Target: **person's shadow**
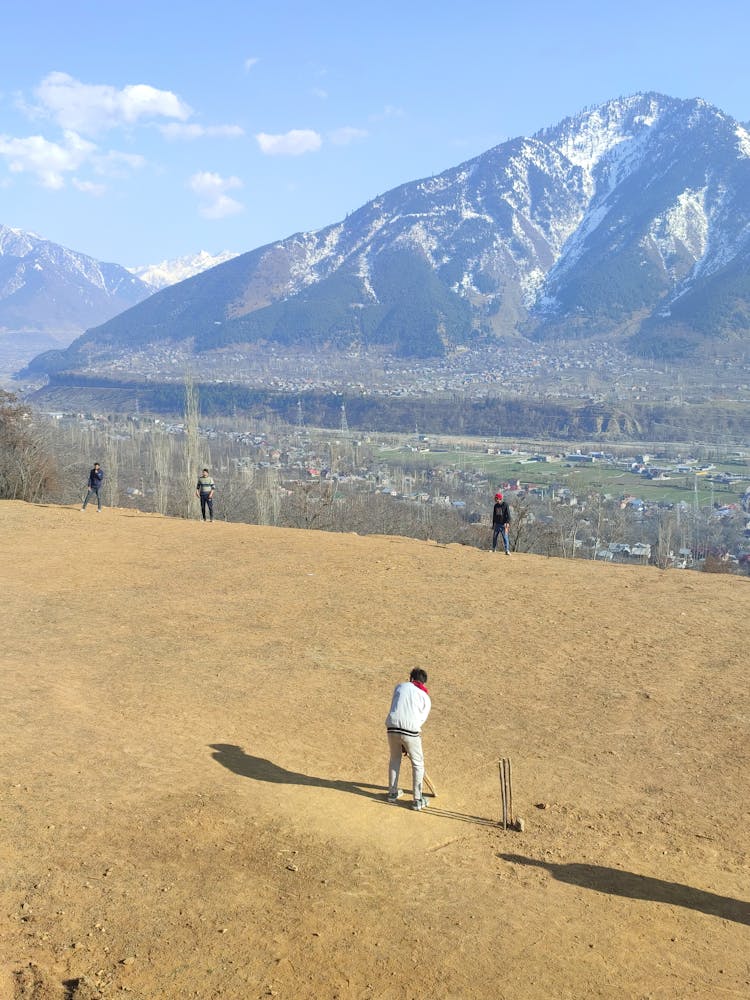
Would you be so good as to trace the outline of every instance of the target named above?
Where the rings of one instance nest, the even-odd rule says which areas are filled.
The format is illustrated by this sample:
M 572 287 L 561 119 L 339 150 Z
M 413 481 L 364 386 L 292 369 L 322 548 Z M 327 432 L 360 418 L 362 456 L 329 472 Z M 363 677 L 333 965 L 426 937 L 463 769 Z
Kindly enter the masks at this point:
M 241 747 L 231 744 L 218 743 L 209 745 L 213 751 L 212 757 L 220 764 L 240 776 L 271 783 L 304 785 L 330 789 L 352 793 L 374 799 L 382 799 L 387 790 L 384 786 L 365 783 L 322 778 L 288 770 L 267 759 L 247 754 Z
M 238 775 L 256 780 L 281 784 L 292 784 L 325 788 L 346 792 L 385 802 L 387 790 L 385 786 L 360 782 L 329 779 L 288 770 L 267 759 L 247 754 L 241 747 L 232 744 L 219 743 L 209 745 L 213 752 L 212 757 L 220 764 Z M 497 827 L 497 821 L 432 806 L 427 811 L 428 815 L 481 825 Z
M 555 863 L 513 854 L 499 853 L 499 857 L 514 864 L 537 867 L 546 870 L 557 880 L 602 893 L 684 907 L 727 920 L 750 925 L 750 903 L 685 885 L 608 867 L 579 863 Z

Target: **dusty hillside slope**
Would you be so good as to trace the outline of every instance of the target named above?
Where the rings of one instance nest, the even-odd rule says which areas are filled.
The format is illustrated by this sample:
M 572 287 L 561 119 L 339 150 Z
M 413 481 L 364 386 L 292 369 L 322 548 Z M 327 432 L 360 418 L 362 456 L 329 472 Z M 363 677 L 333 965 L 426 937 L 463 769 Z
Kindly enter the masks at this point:
M 424 998 L 745 997 L 750 995 L 750 800 L 748 635 L 750 589 L 743 579 L 489 553 L 398 538 L 346 536 L 218 523 L 184 522 L 119 510 L 93 511 L 2 503 L 0 511 L 5 567 L 0 606 L 3 621 L 0 865 L 0 996 L 16 1000 L 210 998 Z M 423 814 L 385 802 L 386 743 L 383 724 L 392 688 L 416 664 L 427 668 L 434 707 L 425 731 L 427 766 L 440 794 Z M 498 757 L 513 761 L 516 811 L 527 821 L 525 833 L 499 830 Z

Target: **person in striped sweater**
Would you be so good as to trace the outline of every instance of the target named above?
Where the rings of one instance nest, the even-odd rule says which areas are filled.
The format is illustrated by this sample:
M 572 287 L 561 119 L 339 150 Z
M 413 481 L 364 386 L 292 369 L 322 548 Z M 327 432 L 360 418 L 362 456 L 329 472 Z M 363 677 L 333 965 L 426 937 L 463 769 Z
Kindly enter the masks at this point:
M 208 469 L 204 468 L 201 475 L 197 481 L 195 495 L 200 498 L 202 520 L 207 521 L 207 511 L 211 522 L 214 520 L 213 501 L 215 489 L 215 485 Z

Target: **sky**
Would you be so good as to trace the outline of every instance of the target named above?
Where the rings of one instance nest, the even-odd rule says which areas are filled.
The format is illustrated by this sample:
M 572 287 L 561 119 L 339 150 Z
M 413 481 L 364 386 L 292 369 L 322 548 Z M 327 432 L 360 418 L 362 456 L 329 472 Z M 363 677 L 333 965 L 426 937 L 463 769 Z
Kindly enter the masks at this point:
M 656 91 L 678 98 L 700 97 L 742 122 L 750 121 L 750 75 L 746 71 L 750 10 L 747 0 L 570 0 L 530 0 L 513 4 L 500 0 L 402 0 L 363 4 L 353 0 L 201 0 L 124 0 L 36 0 L 32 3 L 0 0 L 0 224 L 31 232 L 100 260 L 135 267 L 195 253 L 244 252 L 298 232 L 323 228 L 390 188 L 451 168 L 507 139 L 535 132 L 585 108 L 637 92 Z

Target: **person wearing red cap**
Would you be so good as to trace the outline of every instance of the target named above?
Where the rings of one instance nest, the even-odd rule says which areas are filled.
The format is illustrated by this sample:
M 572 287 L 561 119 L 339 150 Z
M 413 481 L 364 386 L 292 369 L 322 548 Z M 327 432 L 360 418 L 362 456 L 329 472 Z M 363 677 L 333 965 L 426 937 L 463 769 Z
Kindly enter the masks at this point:
M 396 802 L 402 794 L 398 787 L 399 773 L 403 754 L 408 755 L 412 765 L 413 789 L 414 800 L 412 808 L 419 812 L 428 805 L 422 793 L 422 786 L 424 775 L 424 761 L 421 737 L 421 729 L 429 714 L 431 707 L 431 700 L 426 686 L 427 674 L 422 668 L 414 668 L 410 674 L 409 682 L 399 683 L 394 690 L 390 710 L 386 720 L 387 734 L 390 752 L 389 763 L 389 781 L 388 802 Z
M 508 531 L 511 517 L 509 505 L 503 498 L 503 494 L 499 492 L 495 496 L 495 503 L 493 508 L 492 523 L 493 527 L 492 550 L 494 553 L 497 548 L 498 536 L 502 534 L 504 549 L 506 555 L 510 554 L 509 536 Z

